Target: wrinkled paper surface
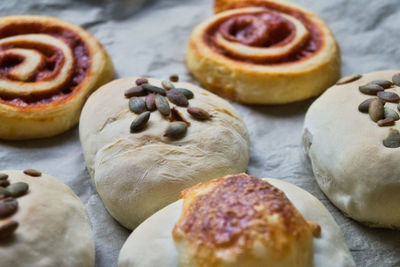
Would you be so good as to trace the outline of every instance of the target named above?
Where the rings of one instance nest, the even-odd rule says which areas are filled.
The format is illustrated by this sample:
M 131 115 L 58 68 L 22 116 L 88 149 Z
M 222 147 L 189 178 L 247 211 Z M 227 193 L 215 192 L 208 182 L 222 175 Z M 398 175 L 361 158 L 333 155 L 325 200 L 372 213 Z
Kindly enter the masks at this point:
M 196 83 L 189 74 L 184 63 L 184 56 L 190 32 L 198 24 L 212 15 L 212 0 L 148 0 L 139 10 L 142 0 L 16 0 L 14 1 L 0 1 L 0 15 L 23 14 L 37 14 L 55 16 L 75 23 L 85 28 L 96 36 L 106 47 L 114 63 L 117 77 L 142 76 L 150 76 L 166 78 L 173 73 L 179 74 L 182 80 Z M 313 99 L 295 104 L 265 107 L 234 104 L 241 114 L 249 130 L 252 142 L 251 159 L 248 172 L 254 176 L 278 178 L 295 184 L 315 195 L 331 212 L 342 229 L 357 266 L 400 266 L 400 231 L 371 229 L 343 216 L 327 199 L 316 184 L 309 166 L 301 154 L 301 133 L 305 113 Z M 106 211 L 91 181 L 85 165 L 79 140 L 78 127 L 75 128 L 57 137 L 41 140 L 18 142 L 0 142 L 0 169 L 19 169 L 34 168 L 57 177 L 71 187 L 86 206 L 92 222 L 96 245 L 96 266 L 107 267 L 116 266 L 119 251 L 130 232 L 120 226 Z M 329 0 L 292 0 L 319 14 L 328 24 L 336 36 L 341 48 L 343 65 L 342 74 L 362 73 L 385 69 L 400 69 L 400 6 L 398 0 Z

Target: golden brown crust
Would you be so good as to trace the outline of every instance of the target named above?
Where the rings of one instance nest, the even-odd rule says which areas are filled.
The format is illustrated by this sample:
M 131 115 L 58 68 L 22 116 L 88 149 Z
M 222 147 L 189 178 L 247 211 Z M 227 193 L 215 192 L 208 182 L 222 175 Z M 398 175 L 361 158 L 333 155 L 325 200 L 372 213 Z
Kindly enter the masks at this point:
M 90 34 L 80 27 L 56 18 L 43 16 L 20 15 L 22 16 L 9 16 L 0 18 L 0 81 L 1 85 L 0 94 L 0 117 L 4 123 L 4 127 L 0 131 L 0 139 L 25 139 L 45 137 L 58 134 L 68 129 L 77 123 L 81 107 L 89 94 L 99 86 L 110 80 L 113 75 L 113 67 L 110 59 L 102 45 Z
M 263 259 L 253 252 L 261 246 L 266 248 L 268 254 L 273 254 L 271 259 L 290 258 L 295 250 L 292 246 L 299 242 L 306 251 L 304 255 L 299 256 L 299 262 L 306 263 L 307 254 L 312 238 L 312 224 L 307 222 L 287 198 L 284 193 L 267 182 L 244 174 L 228 176 L 201 184 L 184 191 L 180 197 L 184 199 L 182 216 L 176 224 L 173 231 L 174 242 L 185 243 L 186 251 L 193 259 L 190 264 L 194 263 L 198 266 L 224 266 L 224 255 L 230 255 L 228 259 L 238 263 L 251 262 L 260 264 Z

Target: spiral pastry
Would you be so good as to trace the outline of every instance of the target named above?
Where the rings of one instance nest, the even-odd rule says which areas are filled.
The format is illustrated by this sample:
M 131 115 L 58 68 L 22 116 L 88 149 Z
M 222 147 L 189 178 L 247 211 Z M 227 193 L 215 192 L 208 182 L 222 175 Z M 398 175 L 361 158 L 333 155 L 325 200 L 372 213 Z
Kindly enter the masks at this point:
M 340 74 L 340 52 L 334 36 L 324 22 L 317 15 L 286 1 L 258 0 L 216 0 L 214 9 L 217 14 L 213 17 L 199 25 L 192 32 L 189 43 L 186 61 L 189 69 L 197 80 L 201 82 L 206 88 L 218 94 L 236 101 L 253 104 L 282 104 L 302 100 L 320 94 L 337 80 Z
M 81 109 L 88 95 L 94 90 L 111 79 L 113 75 L 113 67 L 110 59 L 102 45 L 90 34 L 83 29 L 70 23 L 51 17 L 23 15 L 21 16 L 10 16 L 0 18 L 0 118 L 1 122 L 0 133 L 0 139 L 28 139 L 54 136 L 67 130 L 77 123 Z

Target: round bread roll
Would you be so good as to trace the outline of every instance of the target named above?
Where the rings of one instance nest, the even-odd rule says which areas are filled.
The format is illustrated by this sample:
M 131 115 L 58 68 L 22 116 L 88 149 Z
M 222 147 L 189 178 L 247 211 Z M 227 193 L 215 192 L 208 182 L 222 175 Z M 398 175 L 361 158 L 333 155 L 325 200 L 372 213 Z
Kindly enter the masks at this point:
M 342 267 L 355 266 L 345 243 L 342 233 L 332 217 L 323 205 L 314 197 L 305 191 L 291 184 L 273 179 L 258 179 L 241 173 L 210 181 L 186 190 L 181 194 L 182 200 L 172 203 L 149 218 L 133 231 L 122 248 L 119 258 L 119 267 L 139 266 L 143 267 L 158 266 L 172 267 L 201 266 L 277 266 L 281 267 L 290 266 Z
M 86 211 L 81 201 L 70 188 L 52 176 L 46 175 L 34 170 L 21 171 L 11 170 L 0 172 L 0 252 L 1 266 L 32 266 L 39 267 L 58 266 L 73 267 L 77 266 L 88 267 L 94 266 L 95 254 L 90 222 Z
M 260 0 L 215 0 L 215 7 L 216 15 L 196 27 L 191 34 L 186 57 L 187 66 L 194 76 L 205 88 L 218 94 L 236 101 L 253 104 L 282 104 L 302 100 L 320 94 L 339 78 L 341 61 L 339 48 L 333 35 L 325 23 L 315 14 L 288 1 Z
M 399 162 L 400 158 L 400 125 L 395 121 L 399 119 L 398 111 L 400 76 L 399 71 L 381 71 L 362 75 L 356 75 L 343 78 L 314 102 L 307 112 L 304 125 L 303 143 L 306 153 L 310 159 L 315 177 L 321 189 L 333 203 L 348 216 L 367 225 L 375 227 L 400 228 L 400 180 L 399 176 L 400 170 Z M 393 85 L 392 78 L 398 84 Z
M 138 116 L 129 109 L 144 107 L 142 102 L 155 94 L 127 99 L 124 95 L 143 87 L 134 85 L 145 79 L 126 78 L 114 81 L 97 90 L 88 100 L 83 109 L 80 124 L 80 136 L 87 167 L 99 194 L 111 215 L 128 229 L 133 229 L 153 213 L 176 200 L 180 191 L 195 184 L 235 172 L 242 172 L 247 169 L 249 158 L 249 139 L 247 130 L 239 115 L 229 103 L 209 92 L 188 83 L 177 83 L 163 82 L 178 88 L 183 88 L 192 92 L 194 96 L 188 100 L 184 98 L 186 106 L 175 105 L 160 94 L 156 95 L 161 100 L 158 110 L 152 112 L 141 109 Z M 148 79 L 146 85 L 165 94 L 166 90 L 161 87 L 162 80 Z M 159 111 L 165 105 L 170 106 L 169 115 L 164 116 Z M 168 91 L 168 99 L 173 97 L 172 92 L 179 96 L 174 88 Z M 181 135 L 174 138 L 169 135 L 177 134 L 182 129 Z M 134 128 L 144 122 L 139 132 Z M 193 117 L 204 114 L 209 116 L 199 118 Z M 150 116 L 147 123 L 144 116 Z
M 91 92 L 110 80 L 113 75 L 113 67 L 110 59 L 102 45 L 90 34 L 80 27 L 56 18 L 44 16 L 19 15 L 0 18 L 0 119 L 2 123 L 0 130 L 0 139 L 11 139 L 16 140 L 48 137 L 59 134 L 71 128 L 78 122 L 81 109 L 86 99 Z

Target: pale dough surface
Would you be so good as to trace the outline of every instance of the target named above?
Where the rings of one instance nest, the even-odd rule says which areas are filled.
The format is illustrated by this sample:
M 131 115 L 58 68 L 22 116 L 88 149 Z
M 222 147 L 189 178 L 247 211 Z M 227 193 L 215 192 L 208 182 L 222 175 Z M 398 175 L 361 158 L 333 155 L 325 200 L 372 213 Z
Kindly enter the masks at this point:
M 52 267 L 56 266 L 63 267 L 90 267 L 94 266 L 95 256 L 94 245 L 89 218 L 85 208 L 80 200 L 69 187 L 57 179 L 51 176 L 43 174 L 39 177 L 34 177 L 26 175 L 21 171 L 10 170 L 0 172 L 8 174 L 10 183 L 24 182 L 29 184 L 29 190 L 27 194 L 17 198 L 18 204 L 18 209 L 16 213 L 9 218 L 18 222 L 19 226 L 15 232 L 13 238 L 0 242 L 0 266 L 27 267 Z
M 110 214 L 128 229 L 132 229 L 155 212 L 176 200 L 180 191 L 201 182 L 233 173 L 240 173 L 247 169 L 249 158 L 249 139 L 246 127 L 235 109 L 226 101 L 207 91 L 188 83 L 176 83 L 175 86 L 192 90 L 195 95 L 189 102 L 190 106 L 203 108 L 212 115 L 212 119 L 208 121 L 199 121 L 194 119 L 187 113 L 186 108 L 176 107 L 191 124 L 184 138 L 175 141 L 162 136 L 170 122 L 157 111 L 152 112 L 147 127 L 142 131 L 134 134 L 130 133 L 130 125 L 137 115 L 128 110 L 128 99 L 124 97 L 124 91 L 135 85 L 136 78 L 127 78 L 114 81 L 102 87 L 89 98 L 83 110 L 80 122 L 80 136 L 87 167 L 101 198 Z M 161 80 L 150 79 L 151 84 L 161 86 Z
M 306 151 L 311 161 L 314 174 L 319 186 L 333 203 L 346 214 L 354 219 L 372 226 L 381 227 L 400 228 L 400 177 L 400 148 L 386 148 L 382 142 L 388 135 L 390 128 L 400 130 L 398 120 L 394 126 L 388 127 L 380 127 L 370 119 L 369 115 L 358 111 L 358 105 L 365 100 L 372 97 L 361 93 L 358 87 L 374 80 L 383 79 L 392 81 L 392 76 L 400 71 L 381 71 L 362 75 L 361 79 L 351 83 L 332 87 L 313 103 L 306 115 L 304 126 L 303 142 Z M 386 102 L 385 106 L 397 110 L 396 104 Z M 396 87 L 384 90 L 400 93 L 400 88 Z
M 172 267 L 178 267 L 179 260 L 172 236 L 172 230 L 181 213 L 183 200 L 179 200 L 169 205 L 152 216 L 139 226 L 134 231 L 129 237 L 122 248 L 119 258 L 119 267 L 130 267 L 134 266 L 147 267 L 157 266 Z M 265 179 L 270 183 L 284 192 L 289 199 L 302 214 L 308 220 L 314 221 L 321 225 L 321 238 L 314 238 L 314 267 L 346 267 L 355 266 L 340 229 L 330 214 L 320 201 L 307 192 L 292 184 L 274 179 Z

